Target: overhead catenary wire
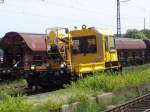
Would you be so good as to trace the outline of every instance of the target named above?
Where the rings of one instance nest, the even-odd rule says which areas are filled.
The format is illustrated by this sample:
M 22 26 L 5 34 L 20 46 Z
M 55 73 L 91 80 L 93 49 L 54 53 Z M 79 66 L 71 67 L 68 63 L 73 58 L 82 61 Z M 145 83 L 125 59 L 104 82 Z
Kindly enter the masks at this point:
M 137 9 L 143 11 L 141 12 L 146 12 L 150 13 L 150 9 L 148 9 L 144 7 L 141 6 L 128 3 L 124 3 L 124 4 Z
M 96 17 L 96 18 L 100 18 L 101 21 L 102 17 L 113 18 L 115 18 L 116 14 L 114 12 L 113 14 L 108 10 L 101 8 L 97 8 L 93 10 L 94 9 L 89 9 L 83 6 L 84 7 L 78 7 L 84 4 L 79 4 L 82 2 L 78 1 L 79 2 L 74 1 L 78 4 L 78 6 L 74 4 L 75 5 L 71 5 L 72 0 L 71 0 L 70 4 L 66 4 L 61 2 L 54 1 L 45 0 L 43 1 L 47 3 L 40 4 L 43 5 L 43 6 L 47 4 L 47 5 L 52 4 L 50 5 L 55 5 L 57 7 L 67 8 L 77 10 L 83 13 L 83 14 L 85 13 L 86 15 L 93 16 L 93 18 Z M 33 12 L 30 12 L 26 11 L 23 7 L 22 9 L 18 11 L 14 11 L 15 13 L 25 15 L 35 16 L 36 17 L 48 20 L 48 18 L 56 18 L 58 20 L 62 21 L 66 21 L 66 18 L 62 16 L 52 16 L 43 14 L 39 14 L 37 11 L 37 13 Z M 127 16 L 124 16 L 124 14 L 121 15 L 123 15 L 122 18 L 124 21 L 127 20 L 141 22 L 144 20 L 142 18 L 142 20 L 139 18 L 138 18 L 135 20 Z M 71 21 L 76 21 L 76 18 L 74 18 L 70 16 L 69 19 Z M 18 6 L 20 5 L 18 5 L 14 4 L 16 5 L 10 5 L 13 7 Z M 11 12 L 13 11 L 11 10 L 10 10 Z M 100 9 L 102 10 L 99 10 Z
M 73 5 L 66 5 L 64 2 L 63 4 L 59 2 L 46 0 L 41 0 L 47 3 L 45 4 L 49 3 L 49 4 L 61 7 L 75 9 L 80 11 L 84 11 L 82 12 L 86 13 L 84 12 L 89 13 L 93 13 L 91 14 L 96 13 L 96 14 L 101 13 L 99 14 L 104 15 L 107 16 L 105 15 L 110 16 L 116 16 L 114 13 L 113 15 L 110 11 L 112 10 L 107 10 L 103 8 L 98 8 L 95 10 L 91 10 L 84 8 L 77 7 Z M 138 7 L 139 9 L 138 5 L 137 7 L 134 5 L 132 5 L 128 3 L 123 3 L 126 4 L 127 4 L 132 7 L 136 7 L 137 8 Z M 121 17 L 125 19 L 130 18 L 126 16 L 125 16 Z M 78 3 L 80 6 L 80 2 L 78 2 Z M 15 4 L 11 5 L 14 6 L 14 5 Z M 83 4 L 81 4 L 81 5 L 85 5 Z M 16 3 L 15 5 L 17 6 Z M 72 0 L 71 1 L 72 3 Z
M 91 14 L 97 17 L 101 17 L 102 15 L 105 16 L 114 17 L 115 19 L 116 14 L 113 14 L 107 11 L 105 11 L 102 7 L 101 10 L 96 9 L 98 10 L 91 10 L 84 8 L 74 7 L 67 5 L 62 4 L 57 2 L 52 1 L 48 1 L 48 3 L 49 3 L 56 6 L 60 7 L 67 8 L 75 9 L 81 11 L 85 13 Z M 36 15 L 43 16 L 43 15 L 33 13 L 29 13 L 31 16 L 31 14 Z M 22 12 L 23 15 L 24 12 L 28 13 L 25 11 L 24 10 L 25 9 L 21 9 L 23 10 L 18 13 L 22 14 L 20 13 Z M 129 19 L 129 17 L 125 16 L 123 16 L 122 19 Z M 10 5 L 15 7 L 20 5 L 16 5 L 12 4 L 13 5 Z M 46 16 L 44 14 L 44 17 L 48 17 Z M 46 1 L 47 0 L 43 1 L 46 2 Z
M 51 5 L 59 6 L 57 7 L 69 8 L 78 10 L 85 13 L 92 14 L 94 15 L 96 12 L 96 15 L 94 16 L 99 16 L 97 13 L 101 13 L 101 15 L 107 16 L 105 15 L 110 16 L 116 16 L 114 14 L 110 13 L 107 14 L 107 11 L 106 13 L 102 13 L 105 11 L 101 10 L 103 11 L 90 10 L 82 8 L 78 8 L 70 6 L 66 6 L 63 4 L 59 4 L 55 2 L 51 2 L 50 1 Z M 16 5 L 12 4 L 11 7 L 15 6 L 13 7 L 19 6 L 21 5 L 18 5 L 14 4 Z M 26 11 L 21 11 L 24 12 Z M 23 8 L 22 10 L 24 10 Z M 0 11 L 1 11 L 1 10 L 0 9 Z
M 133 20 L 141 23 L 143 22 L 143 19 L 139 18 L 140 17 L 141 17 L 139 14 L 136 19 Z M 130 20 L 130 21 L 134 18 L 129 17 L 122 16 L 122 19 L 123 21 Z M 126 3 L 126 1 L 130 1 L 131 0 L 126 0 L 124 1 L 120 1 Z M 98 11 L 93 11 L 96 13 L 98 13 Z M 58 5 L 60 5 L 60 3 L 55 4 Z M 85 8 L 84 11 L 87 11 Z M 72 7 L 70 8 L 74 8 L 76 7 Z M 63 6 L 62 4 L 61 6 Z M 53 1 L 53 3 L 54 3 L 54 2 Z M 56 3 L 56 2 L 55 1 L 55 3 Z M 106 15 L 106 12 L 105 13 Z M 108 15 L 109 15 L 109 14 L 108 13 Z M 123 14 L 122 13 L 122 15 L 123 15 Z M 114 18 L 114 15 L 113 16 Z M 134 17 L 135 17 L 135 16 L 134 15 Z

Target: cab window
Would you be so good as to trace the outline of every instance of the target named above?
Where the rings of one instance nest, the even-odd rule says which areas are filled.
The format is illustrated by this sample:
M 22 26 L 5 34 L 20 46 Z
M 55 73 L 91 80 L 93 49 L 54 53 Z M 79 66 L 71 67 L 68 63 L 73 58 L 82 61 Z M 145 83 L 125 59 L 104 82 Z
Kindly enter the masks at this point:
M 108 36 L 105 36 L 105 48 L 107 52 L 109 50 L 108 43 Z
M 114 37 L 110 36 L 111 37 L 105 36 L 105 47 L 106 51 L 107 51 L 115 49 L 115 41 Z
M 72 53 L 75 54 L 81 54 L 92 53 L 96 53 L 97 52 L 96 41 L 96 37 L 94 36 L 85 36 L 83 37 L 74 37 L 73 40 L 73 44 Z
M 110 50 L 113 49 L 115 49 L 115 41 L 114 37 L 110 37 Z

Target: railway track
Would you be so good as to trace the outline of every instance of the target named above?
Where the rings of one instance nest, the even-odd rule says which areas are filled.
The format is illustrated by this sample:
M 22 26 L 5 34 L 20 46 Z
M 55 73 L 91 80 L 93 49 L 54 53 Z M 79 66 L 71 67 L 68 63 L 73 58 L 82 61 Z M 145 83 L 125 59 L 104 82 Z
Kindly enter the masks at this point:
M 150 93 L 145 95 L 144 95 L 134 99 L 128 102 L 117 106 L 117 107 L 103 111 L 104 112 L 150 112 Z

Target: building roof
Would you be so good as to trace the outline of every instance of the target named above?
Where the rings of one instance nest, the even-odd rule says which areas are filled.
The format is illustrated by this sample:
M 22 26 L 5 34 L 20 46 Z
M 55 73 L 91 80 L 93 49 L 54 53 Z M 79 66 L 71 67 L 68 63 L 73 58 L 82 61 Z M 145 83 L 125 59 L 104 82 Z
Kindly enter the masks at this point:
M 115 42 L 116 40 L 116 45 L 117 49 L 123 49 L 121 50 L 128 49 L 132 49 L 130 50 L 137 49 L 146 49 L 146 46 L 143 40 L 139 39 L 135 39 L 125 38 L 116 38 Z
M 20 43 L 24 41 L 29 48 L 33 51 L 46 51 L 45 37 L 44 39 L 45 35 L 44 34 L 40 34 L 28 33 L 24 33 L 12 32 L 8 32 L 8 34 L 7 32 L 3 38 L 2 37 L 2 42 L 3 46 L 5 46 L 9 45 L 13 43 L 13 41 L 15 41 L 19 40 L 20 42 Z

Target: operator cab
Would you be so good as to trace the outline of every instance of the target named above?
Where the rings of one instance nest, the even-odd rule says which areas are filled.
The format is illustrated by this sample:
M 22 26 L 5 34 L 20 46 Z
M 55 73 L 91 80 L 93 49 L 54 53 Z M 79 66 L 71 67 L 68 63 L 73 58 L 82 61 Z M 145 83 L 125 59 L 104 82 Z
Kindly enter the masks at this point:
M 96 32 L 98 31 L 94 28 L 86 28 L 86 26 L 82 26 L 82 29 L 76 30 L 74 30 L 70 32 L 72 39 L 73 43 L 72 52 L 72 62 L 73 68 L 76 74 L 82 74 L 91 72 L 95 69 L 96 70 L 100 69 L 104 69 L 105 63 L 104 65 L 104 61 L 102 63 L 102 60 L 104 60 L 104 55 L 103 43 L 101 35 Z M 96 63 L 99 62 L 101 63 Z
M 118 61 L 117 52 L 115 44 L 115 40 L 112 33 L 108 30 L 104 29 L 88 28 L 84 25 L 83 24 L 82 29 L 76 30 L 74 30 L 70 32 L 72 39 L 73 44 L 72 49 L 72 65 L 74 70 L 76 74 L 85 74 L 90 72 L 99 71 L 104 71 L 104 70 L 113 68 L 118 67 Z

